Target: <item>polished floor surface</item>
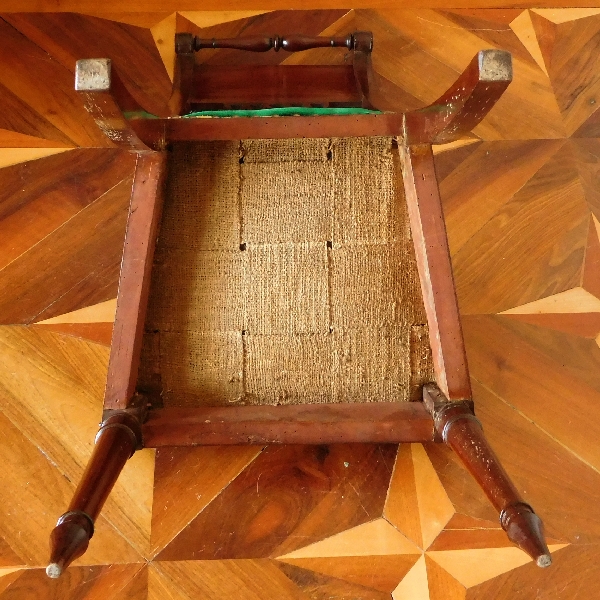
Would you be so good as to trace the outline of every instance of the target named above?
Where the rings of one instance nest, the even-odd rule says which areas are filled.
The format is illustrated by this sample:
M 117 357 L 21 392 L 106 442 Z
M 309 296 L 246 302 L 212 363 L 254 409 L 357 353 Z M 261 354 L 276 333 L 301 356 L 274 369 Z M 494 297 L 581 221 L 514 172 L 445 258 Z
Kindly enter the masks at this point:
M 3 13 L 0 22 L 0 487 L 0 599 L 299 600 L 545 600 L 595 599 L 600 578 L 600 418 L 600 9 L 340 10 L 71 14 Z M 444 91 L 480 48 L 503 48 L 514 53 L 514 83 L 471 138 L 435 150 L 478 416 L 518 489 L 544 519 L 555 563 L 543 571 L 507 542 L 489 503 L 449 450 L 439 445 L 345 445 L 326 447 L 228 447 L 143 450 L 130 461 L 106 505 L 87 554 L 55 582 L 45 577 L 49 531 L 66 507 L 89 456 L 100 415 L 134 157 L 111 147 L 85 112 L 73 88 L 74 61 L 79 58 L 108 56 L 149 111 L 164 104 L 170 93 L 175 31 L 189 31 L 212 37 L 273 33 L 333 34 L 368 29 L 375 35 L 374 67 L 410 108 L 425 105 Z M 202 56 L 206 61 L 342 62 L 344 53 L 317 50 L 291 56 L 239 54 L 224 50 Z

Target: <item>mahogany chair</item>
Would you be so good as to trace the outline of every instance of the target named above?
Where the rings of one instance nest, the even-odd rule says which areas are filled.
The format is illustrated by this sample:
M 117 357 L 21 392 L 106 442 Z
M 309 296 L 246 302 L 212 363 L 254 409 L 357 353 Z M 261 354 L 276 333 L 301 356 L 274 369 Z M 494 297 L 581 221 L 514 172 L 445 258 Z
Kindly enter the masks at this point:
M 102 420 L 90 462 L 70 504 L 51 534 L 50 577 L 57 577 L 76 558 L 85 552 L 94 531 L 94 522 L 129 456 L 142 447 L 183 446 L 210 444 L 328 444 L 344 442 L 445 442 L 456 452 L 499 513 L 501 524 L 509 538 L 544 568 L 551 563 L 541 520 L 521 497 L 488 444 L 474 410 L 443 214 L 434 166 L 432 145 L 459 139 L 479 123 L 506 89 L 512 78 L 511 55 L 494 49 L 479 52 L 454 84 L 438 101 L 420 110 L 404 112 L 392 93 L 380 86 L 371 68 L 372 34 L 359 32 L 334 38 L 299 36 L 205 40 L 184 33 L 176 36 L 177 63 L 173 96 L 163 115 L 126 119 L 121 109 L 135 108 L 107 58 L 77 61 L 75 86 L 98 125 L 115 144 L 136 153 L 138 158 L 131 197 Z M 246 403 L 166 403 L 166 375 L 152 366 L 151 307 L 163 285 L 163 273 L 154 251 L 161 224 L 167 164 L 176 145 L 218 140 L 277 140 L 313 138 L 371 138 L 393 139 L 402 178 L 412 242 L 429 335 L 425 350 L 433 368 L 422 372 L 416 398 L 400 387 L 397 397 L 414 401 L 286 403 L 253 399 Z M 327 47 L 346 47 L 350 62 L 332 66 L 279 65 L 228 67 L 195 64 L 195 51 L 206 48 L 232 48 L 249 51 L 296 51 Z M 298 114 L 276 108 L 271 114 L 236 111 L 292 106 Z M 227 117 L 209 111 L 228 109 Z M 200 111 L 199 119 L 183 116 Z M 182 234 L 181 245 L 189 243 Z

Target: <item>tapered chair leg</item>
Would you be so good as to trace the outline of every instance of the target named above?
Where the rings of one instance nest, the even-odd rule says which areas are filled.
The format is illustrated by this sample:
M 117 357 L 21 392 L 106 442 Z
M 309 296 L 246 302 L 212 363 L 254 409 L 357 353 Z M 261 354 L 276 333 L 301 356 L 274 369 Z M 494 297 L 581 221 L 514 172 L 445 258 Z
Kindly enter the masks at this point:
M 94 531 L 94 523 L 103 505 L 126 462 L 141 445 L 141 428 L 139 420 L 129 412 L 119 412 L 108 417 L 100 426 L 92 456 L 67 511 L 59 519 L 50 536 L 51 557 L 46 572 L 49 577 L 57 578 L 71 562 L 83 554 L 87 548 Z
M 530 505 L 524 502 L 484 436 L 482 427 L 472 411 L 472 402 L 467 401 L 449 402 L 435 384 L 426 384 L 423 391 L 425 405 L 433 416 L 436 432 L 454 451 L 477 481 L 492 504 L 500 512 L 500 523 L 511 541 L 533 558 L 539 567 L 548 567 L 552 561 L 544 536 L 543 524 Z

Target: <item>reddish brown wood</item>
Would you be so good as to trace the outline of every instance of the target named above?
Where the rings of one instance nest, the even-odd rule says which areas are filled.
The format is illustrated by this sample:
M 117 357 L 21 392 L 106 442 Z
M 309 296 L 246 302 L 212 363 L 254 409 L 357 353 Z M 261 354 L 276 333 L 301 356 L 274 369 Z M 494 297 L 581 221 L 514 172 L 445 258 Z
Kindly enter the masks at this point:
M 369 76 L 371 68 L 370 56 L 373 46 L 372 33 L 359 31 L 345 36 L 319 37 L 298 34 L 287 36 L 256 36 L 244 38 L 202 39 L 189 33 L 176 33 L 176 46 L 177 60 L 174 87 L 170 108 L 177 114 L 183 114 L 207 104 L 215 108 L 223 106 L 243 106 L 320 105 L 339 104 L 363 106 L 371 106 L 368 100 Z M 251 65 L 227 66 L 195 65 L 193 53 L 204 48 L 226 48 L 258 52 L 265 52 L 271 49 L 292 52 L 325 47 L 345 47 L 352 51 L 352 64 L 331 66 L 323 65 Z
M 222 48 L 228 48 L 256 52 L 265 52 L 272 49 L 276 51 L 283 50 L 290 52 L 297 52 L 315 48 L 336 47 L 345 47 L 353 50 L 354 42 L 354 35 L 326 37 L 310 36 L 299 34 L 282 36 L 277 35 L 269 36 L 255 36 L 240 38 L 207 39 L 196 36 L 193 40 L 193 49 L 196 51 L 207 48 L 217 49 Z
M 131 97 L 127 104 L 121 90 L 111 90 L 122 110 L 130 110 L 131 102 L 151 113 L 166 117 L 162 112 L 171 93 L 171 84 L 149 29 L 109 19 L 70 12 L 53 12 L 47 13 L 23 13 L 3 14 L 2 18 L 8 21 L 12 26 L 43 51 L 45 58 L 41 60 L 38 73 L 49 80 L 48 85 L 52 85 L 55 75 L 50 75 L 49 66 L 43 69 L 42 65 L 49 62 L 47 52 L 52 58 L 52 62 L 62 65 L 64 74 L 72 73 L 77 59 L 97 57 L 111 58 L 127 89 L 125 94 Z M 30 65 L 35 64 L 27 49 L 13 46 L 19 54 L 28 56 Z M 55 87 L 53 94 L 62 105 L 65 100 L 63 93 L 57 95 Z
M 373 36 L 371 32 L 360 31 L 353 34 L 353 44 L 354 52 L 352 58 L 352 62 L 357 88 L 361 97 L 361 105 L 365 108 L 374 108 L 370 98 L 370 88 L 373 72 L 371 58 L 371 54 L 373 47 Z
M 402 442 L 424 442 L 433 440 L 433 424 L 430 416 L 421 402 L 401 403 L 338 404 L 264 406 L 159 409 L 152 411 L 142 427 L 145 447 L 203 445 L 286 443 L 319 444 L 361 442 L 397 443 Z
M 471 401 L 450 402 L 435 384 L 426 384 L 423 391 L 424 402 L 433 417 L 437 435 L 451 447 L 478 483 L 494 507 L 499 511 L 501 524 L 510 539 L 535 560 L 538 566 L 547 568 L 551 563 L 551 557 L 544 538 L 543 523 L 530 506 L 525 503 L 485 438 L 481 424 L 474 415 Z
M 364 108 L 375 108 L 370 99 L 370 91 L 372 68 L 371 56 L 370 52 L 356 52 L 354 56 L 353 67 L 357 88 L 361 97 L 361 106 Z
M 53 579 L 60 577 L 65 568 L 86 551 L 94 531 L 94 522 L 85 512 L 73 510 L 65 513 L 58 519 L 56 527 L 51 531 L 50 540 L 51 555 L 49 564 L 46 569 L 47 575 Z
M 485 116 L 504 92 L 512 79 L 511 53 L 498 50 L 482 50 L 474 58 L 452 87 L 435 102 L 429 106 L 406 114 L 405 136 L 408 144 L 439 143 L 449 142 L 458 139 L 473 129 Z
M 56 579 L 73 560 L 84 553 L 94 532 L 94 523 L 103 505 L 126 462 L 141 443 L 141 432 L 139 420 L 131 413 L 122 412 L 112 415 L 103 422 L 97 435 L 94 451 L 66 513 L 61 516 L 51 534 L 51 559 L 46 573 L 51 577 Z
M 352 65 L 331 66 L 327 65 L 246 65 L 226 67 L 215 65 L 199 65 L 195 67 L 189 102 L 194 109 L 200 105 L 249 106 L 259 107 L 270 106 L 299 106 L 340 104 L 361 106 L 361 99 L 357 87 Z
M 432 354 L 437 384 L 450 400 L 471 399 L 471 390 L 463 338 L 454 283 L 444 218 L 435 171 L 431 145 L 416 146 L 401 146 L 400 151 L 408 210 L 422 292 L 429 326 Z
M 107 59 L 83 59 L 76 62 L 76 70 L 75 89 L 79 92 L 83 99 L 85 107 L 103 133 L 115 144 L 120 147 L 136 151 L 149 151 L 148 147 L 141 141 L 130 127 L 128 122 L 124 117 L 111 92 L 111 61 Z
M 179 115 L 189 113 L 189 98 L 191 94 L 194 70 L 195 66 L 195 59 L 193 46 L 194 36 L 188 33 L 177 33 L 175 36 L 175 43 L 176 55 L 173 85 L 171 97 L 168 103 L 169 112 L 173 115 Z
M 402 115 L 393 113 L 375 114 L 315 116 L 255 117 L 210 118 L 136 119 L 130 120 L 131 126 L 145 143 L 152 147 L 161 148 L 170 142 L 202 140 L 276 139 L 307 137 L 317 138 L 322 137 L 399 136 L 402 128 Z
M 123 409 L 128 407 L 133 399 L 140 357 L 142 337 L 146 311 L 155 243 L 162 205 L 162 190 L 166 162 L 164 153 L 141 154 L 138 158 L 133 186 L 119 282 L 119 289 L 104 403 L 105 409 Z

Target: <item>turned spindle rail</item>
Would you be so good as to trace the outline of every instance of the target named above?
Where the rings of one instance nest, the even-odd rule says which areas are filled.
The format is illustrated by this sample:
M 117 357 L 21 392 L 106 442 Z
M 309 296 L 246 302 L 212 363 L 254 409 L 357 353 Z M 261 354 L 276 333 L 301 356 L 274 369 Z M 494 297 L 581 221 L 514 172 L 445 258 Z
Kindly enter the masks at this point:
M 218 39 L 210 38 L 201 38 L 197 36 L 179 37 L 175 51 L 179 53 L 198 51 L 202 49 L 217 49 L 226 48 L 257 52 L 265 52 L 272 49 L 275 51 L 284 50 L 288 52 L 298 52 L 316 48 L 339 47 L 344 47 L 350 50 L 359 50 L 371 52 L 373 44 L 373 37 L 366 32 L 358 32 L 354 34 L 349 34 L 345 36 L 319 37 L 301 35 L 271 36 L 258 36 L 243 38 L 224 38 Z

